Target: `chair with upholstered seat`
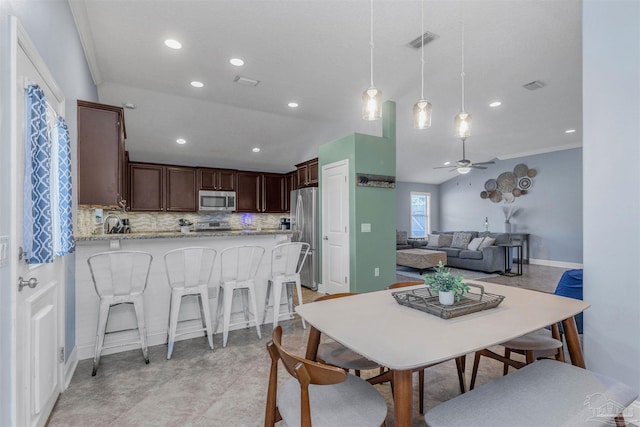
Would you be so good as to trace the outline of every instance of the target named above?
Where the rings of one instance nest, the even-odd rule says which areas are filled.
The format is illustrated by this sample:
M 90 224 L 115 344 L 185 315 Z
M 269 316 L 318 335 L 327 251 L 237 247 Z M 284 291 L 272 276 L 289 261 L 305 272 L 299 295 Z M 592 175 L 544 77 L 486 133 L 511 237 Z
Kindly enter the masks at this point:
M 266 346 L 271 358 L 271 364 L 264 426 L 274 426 L 275 422 L 282 420 L 289 426 L 317 427 L 326 426 L 330 427 L 341 426 L 380 426 L 384 424 L 387 413 L 387 405 L 381 394 L 369 383 L 339 368 L 315 362 L 293 354 L 282 346 L 282 327 L 278 326 L 273 330 L 272 339 Z M 278 368 L 280 360 L 289 374 L 293 376 L 278 388 Z
M 564 361 L 563 346 L 560 327 L 558 324 L 553 324 L 551 330 L 541 329 L 501 344 L 505 349 L 505 354 L 502 356 L 488 349 L 484 349 L 475 353 L 470 389 L 474 389 L 480 358 L 484 356 L 503 362 L 503 376 L 508 373 L 509 366 L 519 369 L 527 364 L 533 363 L 537 358 L 553 356 L 559 361 Z M 582 270 L 577 269 L 564 272 L 554 292 L 555 295 L 565 296 L 576 299 L 582 299 Z M 525 355 L 525 362 L 510 358 L 513 351 Z M 575 317 L 579 333 L 582 333 L 582 312 Z
M 262 323 L 265 323 L 270 299 L 272 300 L 273 322 L 274 329 L 279 321 L 280 317 L 285 316 L 289 318 L 294 314 L 293 293 L 294 287 L 297 295 L 298 306 L 303 304 L 300 273 L 309 252 L 310 247 L 309 243 L 299 242 L 290 242 L 277 245 L 273 248 L 271 258 L 271 273 L 267 285 L 267 289 Z M 284 286 L 286 295 L 288 311 L 285 313 L 280 313 L 282 290 Z M 306 330 L 306 323 L 302 318 L 302 325 Z
M 217 252 L 213 249 L 204 247 L 189 247 L 169 251 L 164 256 L 165 266 L 168 282 L 171 289 L 169 316 L 168 342 L 167 359 L 171 358 L 176 337 L 183 334 L 204 331 L 211 349 L 214 349 L 212 323 L 209 305 L 209 293 L 208 288 Z M 182 298 L 196 296 L 199 305 L 201 325 L 199 329 L 190 329 L 179 333 L 177 329 Z M 183 321 L 187 322 L 193 319 Z

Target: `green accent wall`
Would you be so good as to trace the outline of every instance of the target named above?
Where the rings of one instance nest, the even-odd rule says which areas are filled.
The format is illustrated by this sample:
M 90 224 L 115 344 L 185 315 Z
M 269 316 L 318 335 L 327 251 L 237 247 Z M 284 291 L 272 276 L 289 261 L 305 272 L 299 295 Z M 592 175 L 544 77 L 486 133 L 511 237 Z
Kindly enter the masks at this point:
M 360 293 L 380 290 L 392 283 L 396 282 L 396 241 L 395 237 L 396 219 L 396 189 L 357 186 L 356 174 L 396 175 L 396 107 L 394 102 L 388 101 L 383 104 L 383 137 L 355 133 L 321 146 L 319 150 L 319 191 L 322 192 L 322 166 L 346 159 L 349 161 L 349 208 L 350 272 L 349 277 L 350 291 Z M 371 232 L 361 232 L 361 224 L 371 224 Z M 322 201 L 320 196 L 320 230 L 322 227 Z M 379 277 L 374 274 L 375 268 L 379 268 Z M 322 265 L 322 255 L 320 247 L 320 265 Z

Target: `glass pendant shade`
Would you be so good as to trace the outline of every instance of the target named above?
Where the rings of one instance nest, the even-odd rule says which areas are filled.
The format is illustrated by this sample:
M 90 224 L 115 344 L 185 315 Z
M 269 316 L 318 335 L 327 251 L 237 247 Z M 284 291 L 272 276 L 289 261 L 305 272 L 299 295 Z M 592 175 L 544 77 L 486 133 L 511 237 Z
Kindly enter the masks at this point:
M 458 167 L 457 170 L 458 173 L 462 174 L 466 174 L 470 172 L 471 170 L 471 168 L 469 167 Z
M 363 92 L 362 99 L 362 113 L 363 119 L 368 120 L 377 120 L 381 118 L 382 112 L 382 94 L 380 90 L 373 86 L 372 86 Z
M 466 138 L 470 136 L 471 132 L 471 126 L 472 122 L 471 115 L 464 111 L 462 111 L 456 115 L 454 119 L 455 136 L 458 138 Z
M 427 100 L 421 99 L 413 106 L 413 127 L 416 129 L 427 129 L 431 127 L 432 105 Z

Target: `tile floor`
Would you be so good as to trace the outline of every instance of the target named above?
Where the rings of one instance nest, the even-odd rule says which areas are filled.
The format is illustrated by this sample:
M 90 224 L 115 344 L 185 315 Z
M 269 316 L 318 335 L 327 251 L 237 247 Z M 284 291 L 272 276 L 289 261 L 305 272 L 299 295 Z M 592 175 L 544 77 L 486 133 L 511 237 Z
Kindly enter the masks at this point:
M 65 426 L 135 426 L 139 425 L 160 426 L 263 426 L 270 358 L 265 347 L 271 333 L 270 325 L 262 325 L 263 339 L 258 339 L 254 328 L 231 331 L 227 348 L 222 348 L 221 333 L 215 336 L 215 350 L 209 350 L 205 337 L 183 341 L 176 343 L 172 360 L 166 360 L 166 345 L 150 347 L 150 364 L 145 366 L 140 350 L 102 356 L 97 376 L 91 377 L 92 359 L 80 361 L 69 387 L 60 397 L 48 422 L 48 427 Z M 426 373 L 426 410 L 459 394 L 454 361 L 450 361 L 428 369 Z M 497 276 L 481 280 L 553 292 L 564 269 L 530 265 L 524 265 L 524 276 L 512 277 Z M 302 329 L 300 319 L 281 322 L 284 332 L 283 345 L 303 355 L 308 332 Z M 497 362 L 483 358 L 477 381 L 479 385 L 501 376 L 501 365 Z M 393 427 L 393 409 L 390 385 L 382 384 L 377 387 L 388 402 L 387 426 Z M 414 402 L 414 426 L 425 426 L 424 420 L 417 411 L 417 390 Z M 312 301 L 318 294 L 305 289 L 303 299 Z M 467 357 L 467 383 L 470 378 L 473 357 Z M 287 379 L 286 374 L 282 372 L 281 380 Z

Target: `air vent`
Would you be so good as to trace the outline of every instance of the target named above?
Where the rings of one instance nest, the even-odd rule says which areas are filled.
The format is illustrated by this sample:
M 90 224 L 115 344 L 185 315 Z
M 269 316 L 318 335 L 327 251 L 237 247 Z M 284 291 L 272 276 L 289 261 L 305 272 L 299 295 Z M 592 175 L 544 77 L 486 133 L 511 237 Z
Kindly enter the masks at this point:
M 407 46 L 408 46 L 415 49 L 420 49 L 422 45 L 423 41 L 424 42 L 424 46 L 431 42 L 440 37 L 434 33 L 426 32 L 420 36 L 419 36 L 413 40 L 408 43 Z
M 536 80 L 523 85 L 522 87 L 523 87 L 528 90 L 535 90 L 540 89 L 546 86 L 543 82 L 539 81 Z
M 248 86 L 256 86 L 260 83 L 258 82 L 260 81 L 252 79 L 244 77 L 238 75 L 234 78 L 234 82 L 235 82 L 241 85 Z

